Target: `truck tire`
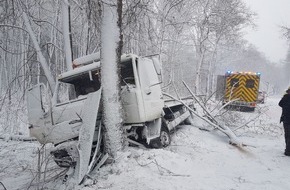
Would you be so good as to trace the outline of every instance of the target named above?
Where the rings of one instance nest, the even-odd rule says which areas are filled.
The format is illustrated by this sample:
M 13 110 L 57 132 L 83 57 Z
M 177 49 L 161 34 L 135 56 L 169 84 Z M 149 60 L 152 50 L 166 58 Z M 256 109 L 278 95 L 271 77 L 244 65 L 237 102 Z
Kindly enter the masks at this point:
M 160 137 L 159 137 L 155 139 L 151 140 L 150 145 L 150 147 L 155 148 L 163 148 L 168 146 L 171 142 L 170 132 L 168 130 L 164 125 L 162 125 L 160 133 Z

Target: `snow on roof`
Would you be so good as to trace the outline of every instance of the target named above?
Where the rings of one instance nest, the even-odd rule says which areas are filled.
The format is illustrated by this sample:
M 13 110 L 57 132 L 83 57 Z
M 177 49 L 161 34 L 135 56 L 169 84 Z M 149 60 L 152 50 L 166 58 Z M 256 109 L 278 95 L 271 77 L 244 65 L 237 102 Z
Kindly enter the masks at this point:
M 121 62 L 124 62 L 130 60 L 130 59 L 138 57 L 137 55 L 133 54 L 129 53 L 131 54 L 123 54 L 121 57 Z
M 80 67 L 78 67 L 74 69 L 63 73 L 58 76 L 58 78 L 59 80 L 69 77 L 81 74 L 82 73 L 99 68 L 100 68 L 100 62 L 95 62 L 91 64 L 90 64 Z
M 88 71 L 100 68 L 100 61 L 96 62 L 94 62 L 90 64 L 78 67 L 77 67 L 74 69 L 63 73 L 59 75 L 58 76 L 58 80 L 60 80 L 65 78 L 70 77 L 81 74 L 81 73 L 88 72 Z M 121 61 L 124 62 L 129 61 L 130 59 L 138 57 L 137 55 L 133 54 L 125 54 L 121 56 Z
M 92 62 L 91 64 L 81 65 L 80 65 L 72 70 L 62 73 L 57 77 L 58 80 L 62 80 L 76 76 L 77 76 L 81 74 L 92 70 L 96 70 L 100 68 L 101 64 L 100 65 L 100 61 L 96 61 L 98 62 Z M 121 57 L 121 63 L 122 65 L 126 65 L 130 60 L 138 58 L 139 56 L 129 53 L 131 54 L 123 54 Z M 145 58 L 147 57 L 142 57 Z

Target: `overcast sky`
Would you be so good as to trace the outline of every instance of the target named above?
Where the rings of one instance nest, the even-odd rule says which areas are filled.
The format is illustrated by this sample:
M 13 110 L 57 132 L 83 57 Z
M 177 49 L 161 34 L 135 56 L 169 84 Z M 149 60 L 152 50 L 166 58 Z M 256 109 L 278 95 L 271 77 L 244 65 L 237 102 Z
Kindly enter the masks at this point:
M 265 54 L 267 58 L 274 62 L 278 62 L 286 58 L 286 54 L 288 47 L 285 39 L 282 38 L 281 32 L 279 26 L 284 25 L 290 26 L 290 0 L 244 0 L 250 8 L 258 14 L 256 21 L 257 27 L 255 30 L 247 30 L 248 34 L 246 35 L 246 39 L 251 43 L 255 45 L 259 50 Z

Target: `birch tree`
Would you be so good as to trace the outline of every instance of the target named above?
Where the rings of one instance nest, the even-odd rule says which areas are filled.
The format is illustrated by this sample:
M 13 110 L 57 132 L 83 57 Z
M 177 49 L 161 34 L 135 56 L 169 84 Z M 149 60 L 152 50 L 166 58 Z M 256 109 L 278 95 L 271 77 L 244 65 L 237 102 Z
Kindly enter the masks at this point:
M 122 128 L 122 116 L 120 96 L 120 89 L 119 68 L 118 63 L 120 62 L 121 42 L 122 40 L 120 35 L 122 8 L 122 0 L 106 0 L 103 1 L 101 33 L 101 72 L 102 70 L 101 79 L 102 85 L 103 119 L 103 123 L 105 127 L 105 146 L 108 153 L 114 158 L 116 158 L 118 151 L 122 150 L 124 139 L 123 141 Z

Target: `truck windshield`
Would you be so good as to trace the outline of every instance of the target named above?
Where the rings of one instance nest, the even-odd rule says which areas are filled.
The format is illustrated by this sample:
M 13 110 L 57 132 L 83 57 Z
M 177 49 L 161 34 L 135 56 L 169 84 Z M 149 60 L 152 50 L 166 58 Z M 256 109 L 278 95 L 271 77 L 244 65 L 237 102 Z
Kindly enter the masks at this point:
M 88 94 L 92 92 L 94 92 L 100 89 L 101 83 L 100 85 L 99 72 L 97 71 L 91 71 L 83 73 L 82 73 L 75 76 L 71 76 L 68 78 L 60 79 L 57 94 L 57 103 L 61 103 L 76 99 L 78 99 L 84 97 Z
M 121 86 L 125 86 L 126 84 L 130 84 L 135 85 L 135 82 L 133 68 L 132 61 L 130 58 L 130 60 L 122 62 L 120 67 L 121 81 Z

